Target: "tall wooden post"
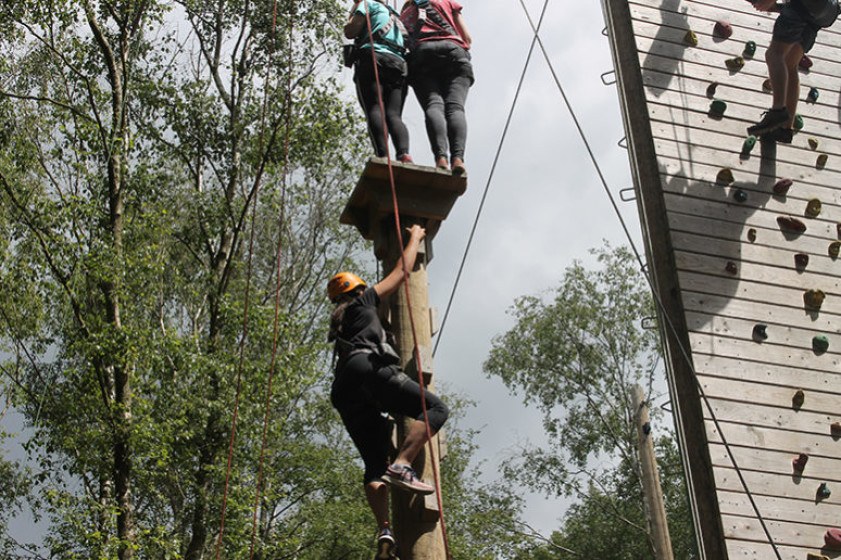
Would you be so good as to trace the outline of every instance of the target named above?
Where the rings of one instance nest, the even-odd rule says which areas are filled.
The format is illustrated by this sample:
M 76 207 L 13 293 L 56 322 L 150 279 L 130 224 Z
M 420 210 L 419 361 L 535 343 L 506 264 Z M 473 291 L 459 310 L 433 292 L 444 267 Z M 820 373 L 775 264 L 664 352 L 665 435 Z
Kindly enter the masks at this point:
M 409 276 L 409 298 L 403 285 L 383 306 L 396 339 L 404 371 L 415 380 L 422 376 L 427 390 L 434 390 L 432 370 L 432 323 L 428 299 L 427 265 L 431 259 L 432 240 L 458 197 L 466 190 L 466 178 L 455 177 L 444 171 L 407 164 L 392 163 L 401 222 L 404 228 L 416 223 L 426 227 L 427 235 L 414 269 Z M 394 223 L 393 203 L 388 167 L 382 159 L 372 158 L 368 163 L 341 217 L 342 223 L 354 225 L 366 239 L 373 240 L 375 256 L 383 262 L 383 270 L 390 271 L 402 253 Z M 394 490 L 392 494 L 392 517 L 401 560 L 446 560 L 436 495 L 421 497 Z M 433 483 L 433 463 L 437 469 L 440 456 L 439 438 L 435 437 L 417 457 L 413 466 L 424 481 Z M 418 372 L 414 358 L 415 341 L 413 331 L 416 337 L 423 372 Z M 398 443 L 402 441 L 407 420 L 398 418 Z
M 635 385 L 633 391 L 633 405 L 635 412 L 635 422 L 637 427 L 639 451 L 645 507 L 651 539 L 654 549 L 656 560 L 673 560 L 673 553 L 670 540 L 665 508 L 650 428 L 648 407 L 645 401 L 643 391 L 639 385 Z

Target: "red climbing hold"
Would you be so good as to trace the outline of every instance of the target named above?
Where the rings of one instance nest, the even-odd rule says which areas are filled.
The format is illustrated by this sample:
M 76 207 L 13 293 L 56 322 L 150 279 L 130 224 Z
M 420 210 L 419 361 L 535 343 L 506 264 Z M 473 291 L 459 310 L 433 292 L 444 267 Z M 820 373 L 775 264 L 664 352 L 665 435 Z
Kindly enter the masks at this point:
M 795 471 L 799 473 L 804 470 L 809 458 L 808 454 L 802 453 L 795 457 L 792 461 L 792 465 Z
M 792 406 L 795 410 L 799 410 L 803 405 L 805 401 L 805 394 L 803 390 L 797 390 L 792 399 Z M 805 466 L 805 461 L 804 464 Z
M 788 178 L 784 178 L 779 180 L 774 184 L 773 188 L 773 192 L 778 195 L 785 195 L 793 184 L 792 180 Z
M 799 67 L 805 70 L 806 70 L 810 69 L 813 65 L 812 61 L 808 56 L 804 54 L 799 62 Z
M 841 437 L 841 422 L 836 421 L 831 424 L 830 429 L 831 435 L 834 437 Z
M 800 220 L 796 218 L 789 216 L 779 216 L 777 219 L 777 223 L 783 231 L 798 233 L 802 233 L 806 231 L 806 225 Z
M 714 30 L 714 35 L 721 38 L 726 39 L 732 36 L 733 32 L 732 25 L 728 22 L 724 20 L 720 20 L 715 23 Z
M 841 549 L 841 529 L 835 528 L 831 528 L 826 531 L 824 536 L 824 540 L 826 548 L 834 549 L 836 550 Z

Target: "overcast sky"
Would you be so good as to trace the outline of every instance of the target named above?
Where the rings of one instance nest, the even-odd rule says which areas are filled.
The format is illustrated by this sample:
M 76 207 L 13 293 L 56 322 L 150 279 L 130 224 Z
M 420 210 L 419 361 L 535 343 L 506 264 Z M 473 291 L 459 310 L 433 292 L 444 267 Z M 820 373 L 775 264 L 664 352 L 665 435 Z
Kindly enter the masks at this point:
M 497 473 L 496 465 L 525 441 L 543 441 L 539 414 L 523 405 L 521 397 L 509 394 L 500 381 L 487 379 L 481 370 L 493 337 L 513 326 L 507 310 L 518 296 L 541 293 L 557 285 L 565 269 L 575 259 L 591 262 L 587 249 L 601 245 L 604 238 L 614 245 L 626 244 L 623 231 L 541 52 L 535 49 L 447 324 L 442 334 L 434 368 L 439 384 L 472 398 L 477 403 L 463 423 L 465 428 L 480 429 L 478 458 L 487 461 L 484 469 L 490 479 Z M 473 59 L 476 81 L 467 99 L 468 135 L 466 161 L 469 177 L 467 192 L 459 200 L 434 241 L 434 258 L 429 267 L 430 299 L 443 315 L 528 53 L 533 35 L 519 0 L 463 0 L 465 20 L 473 37 Z M 631 185 L 627 151 L 616 145 L 624 135 L 615 86 L 604 86 L 600 75 L 613 69 L 600 1 L 549 2 L 541 33 L 542 41 L 613 194 Z M 524 520 L 548 536 L 559 524 L 567 503 L 530 495 Z M 403 116 L 411 132 L 412 152 L 417 163 L 432 165 L 420 108 L 411 93 Z M 620 205 L 637 245 L 641 246 L 635 202 Z M 543 4 L 541 0 L 525 2 L 536 24 Z

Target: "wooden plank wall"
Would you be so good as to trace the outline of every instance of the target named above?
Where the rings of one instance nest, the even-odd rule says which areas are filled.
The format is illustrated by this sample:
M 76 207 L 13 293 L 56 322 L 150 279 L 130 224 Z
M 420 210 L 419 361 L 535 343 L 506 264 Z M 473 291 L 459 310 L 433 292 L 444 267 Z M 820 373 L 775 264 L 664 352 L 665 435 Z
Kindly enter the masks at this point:
M 782 558 L 804 560 L 809 552 L 839 558 L 841 553 L 823 548 L 826 528 L 841 526 L 841 439 L 831 433 L 831 423 L 841 420 L 841 259 L 830 257 L 829 246 L 841 236 L 841 22 L 822 32 L 809 56 L 815 64 L 808 72 L 800 71 L 801 99 L 798 111 L 806 123 L 791 145 L 757 145 L 747 156 L 741 152 L 747 129 L 771 103 L 771 94 L 762 87 L 767 74 L 764 58 L 775 17 L 756 12 L 745 0 L 631 0 L 629 6 L 645 92 L 645 97 L 666 209 L 666 218 L 695 371 L 710 405 L 704 404 L 706 431 L 729 558 L 776 558 L 746 493 L 750 492 Z M 739 71 L 728 70 L 725 61 L 742 55 L 746 41 L 757 43 L 756 54 Z M 783 232 L 777 222 L 779 216 L 795 216 L 806 224 L 807 232 L 796 236 Z M 723 119 L 709 117 L 709 86 L 717 82 L 714 97 L 728 103 Z M 802 295 L 809 289 L 821 289 L 827 297 L 819 310 L 807 309 Z M 733 35 L 726 40 L 713 36 L 715 21 L 726 20 L 733 26 Z M 771 187 L 782 177 L 794 181 L 787 195 L 775 195 Z M 802 452 L 810 456 L 802 475 L 795 472 L 791 460 Z M 815 335 L 827 336 L 830 348 L 824 353 L 812 349 Z M 722 168 L 731 168 L 735 181 L 725 186 L 715 179 Z M 806 205 L 813 198 L 823 203 L 818 217 L 806 216 Z M 768 338 L 761 342 L 753 337 L 754 326 L 765 323 Z M 824 482 L 833 493 L 826 499 L 817 499 L 817 489 Z M 690 28 L 698 36 L 698 46 L 690 46 L 684 39 Z M 796 253 L 809 255 L 806 267 L 794 266 Z M 811 86 L 819 90 L 817 103 L 805 102 Z M 795 408 L 792 397 L 802 389 L 804 404 Z M 828 156 L 826 166 L 816 165 L 819 154 Z M 724 434 L 736 465 L 723 444 L 719 429 Z

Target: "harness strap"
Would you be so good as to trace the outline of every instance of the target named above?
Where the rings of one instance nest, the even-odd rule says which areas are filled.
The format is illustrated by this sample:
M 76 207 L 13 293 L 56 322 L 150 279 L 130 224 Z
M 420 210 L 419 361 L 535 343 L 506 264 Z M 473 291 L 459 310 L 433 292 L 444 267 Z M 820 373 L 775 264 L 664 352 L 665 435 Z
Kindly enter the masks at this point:
M 398 30 L 405 40 L 409 35 L 397 12 L 392 8 L 384 3 L 389 12 L 389 21 L 379 29 L 373 32 L 373 38 L 375 42 L 385 45 L 398 52 L 402 55 L 406 53 L 407 49 L 405 46 L 398 43 L 387 38 L 386 35 L 396 26 Z M 369 37 L 360 37 L 356 37 L 355 44 L 357 48 L 369 42 Z
M 410 38 L 413 45 L 418 39 L 438 36 L 451 36 L 460 37 L 459 33 L 450 25 L 436 7 L 427 0 L 415 0 L 418 10 L 418 24 Z M 441 29 L 436 31 L 422 33 L 423 24 L 428 20 L 430 20 Z

